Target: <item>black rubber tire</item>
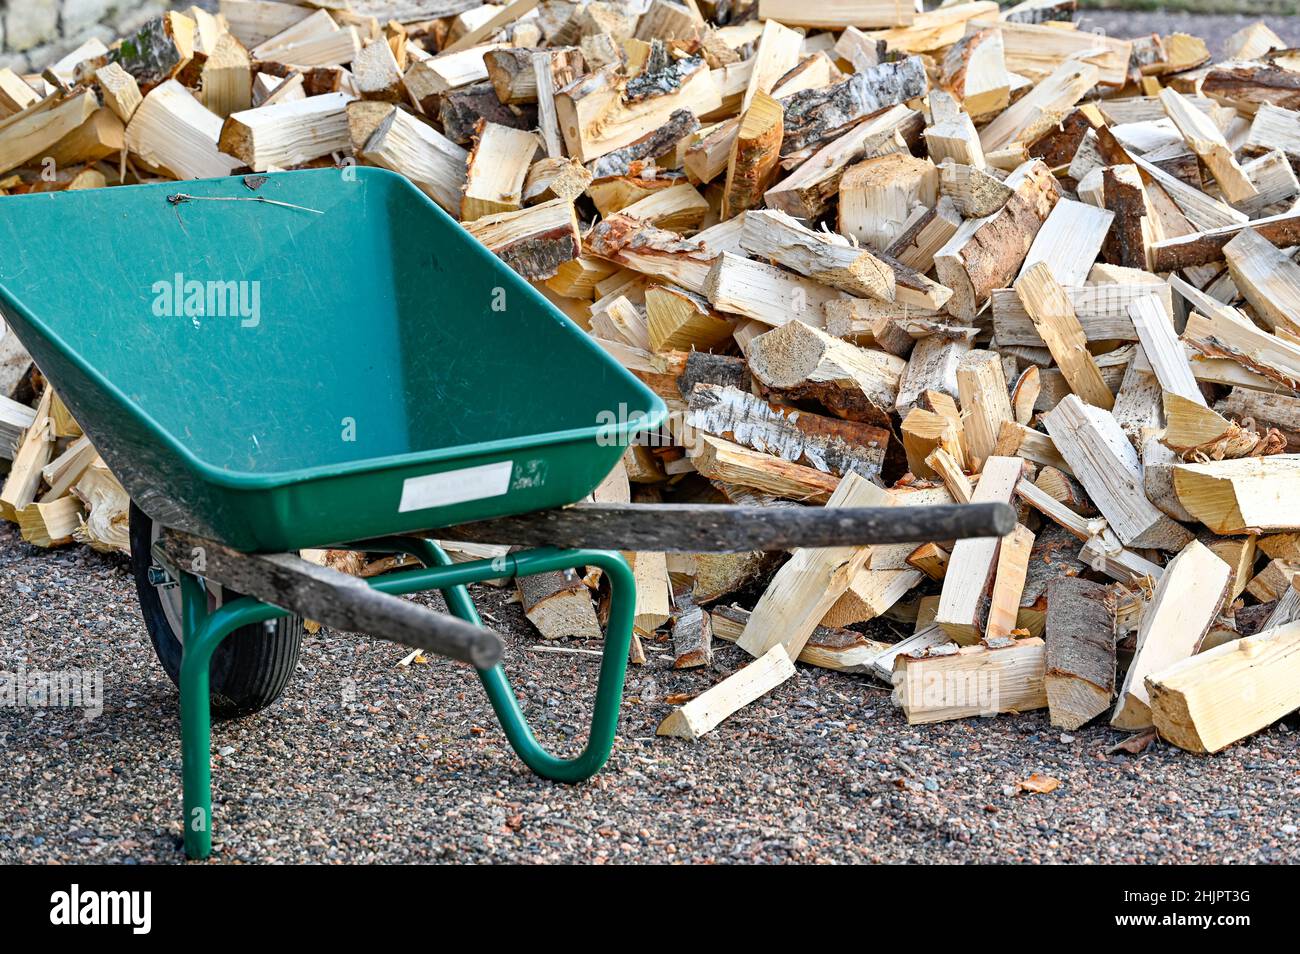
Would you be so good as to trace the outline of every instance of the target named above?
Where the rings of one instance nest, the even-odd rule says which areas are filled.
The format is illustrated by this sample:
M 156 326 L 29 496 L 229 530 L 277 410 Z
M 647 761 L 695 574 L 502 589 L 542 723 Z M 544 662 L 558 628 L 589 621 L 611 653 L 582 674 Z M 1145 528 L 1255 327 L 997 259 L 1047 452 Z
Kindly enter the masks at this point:
M 234 631 L 222 641 L 213 656 L 210 679 L 210 702 L 214 717 L 230 718 L 251 714 L 268 707 L 280 697 L 295 671 L 303 633 L 303 621 L 297 615 L 275 620 L 271 625 L 253 624 Z M 132 502 L 130 512 L 131 564 L 143 618 L 159 660 L 172 682 L 178 685 L 183 647 L 167 617 L 158 590 L 149 580 L 148 572 L 151 565 L 152 520 Z M 227 590 L 222 596 L 228 601 L 240 595 Z

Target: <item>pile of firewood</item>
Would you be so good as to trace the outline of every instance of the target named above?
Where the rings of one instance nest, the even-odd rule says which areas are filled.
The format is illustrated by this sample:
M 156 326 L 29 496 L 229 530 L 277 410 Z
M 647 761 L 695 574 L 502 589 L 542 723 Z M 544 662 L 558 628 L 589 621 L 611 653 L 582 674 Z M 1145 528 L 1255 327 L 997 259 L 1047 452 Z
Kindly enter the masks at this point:
M 1117 39 L 1075 28 L 1071 0 L 955 3 L 925 13 L 900 0 L 518 0 L 503 7 L 466 0 L 370 0 L 305 4 L 221 0 L 219 15 L 167 13 L 111 50 L 92 42 L 35 77 L 0 72 L 0 189 L 14 193 L 361 162 L 404 174 L 667 401 L 671 421 L 654 440 L 630 448 L 596 499 L 736 502 L 766 506 L 905 506 L 1003 500 L 1019 507 L 1020 523 L 1006 538 L 763 553 L 632 556 L 638 586 L 637 641 L 671 642 L 677 667 L 711 667 L 714 638 L 733 641 L 756 659 L 672 712 L 659 732 L 694 739 L 793 674 L 793 660 L 886 680 L 911 723 L 1048 708 L 1052 724 L 1073 729 L 1097 717 L 1199 751 L 1216 751 L 1300 706 L 1300 454 L 1300 334 L 1300 56 L 1261 23 L 1240 31 L 1217 64 L 1201 40 L 1182 34 Z M 521 580 L 522 607 L 545 638 L 600 636 L 599 573 Z M 91 451 L 76 440 L 41 471 L 50 489 L 37 501 L 32 467 L 0 499 L 6 517 L 39 508 L 50 540 L 72 472 Z M 48 394 L 33 418 L 0 407 L 21 459 L 33 443 L 69 437 Z M 902 641 L 882 641 L 882 617 L 914 627 Z

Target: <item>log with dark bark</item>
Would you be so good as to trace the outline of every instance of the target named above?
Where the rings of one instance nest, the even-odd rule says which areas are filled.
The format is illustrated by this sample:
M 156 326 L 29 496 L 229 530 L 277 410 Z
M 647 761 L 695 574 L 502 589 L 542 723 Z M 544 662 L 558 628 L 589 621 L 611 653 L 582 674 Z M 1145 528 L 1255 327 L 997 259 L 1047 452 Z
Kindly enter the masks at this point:
M 925 69 L 919 57 L 911 56 L 899 62 L 884 63 L 855 74 L 847 80 L 827 88 L 808 90 L 786 97 L 781 101 L 785 112 L 783 152 L 790 153 L 825 142 L 855 123 L 888 106 L 923 96 L 928 87 Z
M 1047 598 L 1045 683 L 1051 724 L 1069 730 L 1077 729 L 1109 708 L 1116 694 L 1116 662 L 1113 609 L 1108 587 L 1087 580 L 1068 577 L 1051 581 L 1047 588 Z

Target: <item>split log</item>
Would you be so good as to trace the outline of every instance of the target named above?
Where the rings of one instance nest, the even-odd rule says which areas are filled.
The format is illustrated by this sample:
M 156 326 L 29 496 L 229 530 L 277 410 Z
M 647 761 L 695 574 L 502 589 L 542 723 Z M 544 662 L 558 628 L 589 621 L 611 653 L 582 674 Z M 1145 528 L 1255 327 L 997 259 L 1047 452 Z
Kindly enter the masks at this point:
M 646 289 L 645 297 L 651 348 L 656 351 L 680 349 L 703 349 L 721 347 L 732 337 L 736 322 L 715 312 L 704 297 L 674 286 L 652 286 Z
M 1006 181 L 1016 193 L 999 212 L 987 218 L 965 221 L 950 241 L 935 255 L 935 266 L 941 282 L 953 291 L 947 310 L 962 320 L 971 321 L 994 289 L 1006 287 L 1018 271 L 1041 226 L 1059 197 L 1059 188 L 1047 167 L 1037 159 L 1020 166 Z
M 346 109 L 351 97 L 345 93 L 331 93 L 234 113 L 222 124 L 217 145 L 221 152 L 235 158 L 255 171 L 295 166 L 334 152 L 346 151 L 351 146 Z M 155 93 L 150 95 L 141 110 L 145 109 Z
M 1013 420 L 1007 385 L 999 357 L 994 351 L 972 350 L 965 354 L 958 365 L 956 374 L 961 405 L 964 413 L 966 440 L 972 466 L 976 469 L 982 469 L 982 462 L 994 452 L 1003 423 Z
M 1046 25 L 997 21 L 996 25 L 1002 36 L 1006 68 L 1013 73 L 1025 76 L 1040 84 L 1049 80 L 1062 63 L 1081 62 L 1095 66 L 1098 71 L 1095 82 L 1108 86 L 1123 87 L 1127 81 L 1133 43 L 1129 41 L 1079 30 L 1062 30 Z M 993 24 L 977 19 L 967 29 L 983 28 Z
M 823 503 L 831 497 L 841 480 L 816 468 L 793 463 L 765 453 L 756 452 L 729 441 L 699 433 L 688 445 L 688 453 L 695 468 L 701 475 L 726 484 L 752 488 L 778 498 Z
M 33 421 L 15 448 L 9 473 L 0 490 L 0 517 L 15 522 L 18 510 L 34 502 L 41 478 L 42 469 L 51 460 L 55 439 L 49 413 L 54 391 L 47 387 L 36 409 Z
M 659 551 L 639 551 L 624 554 L 633 570 L 636 593 L 636 603 L 633 626 L 634 636 L 649 637 L 664 623 L 671 618 L 671 586 L 668 575 L 665 552 Z
M 1003 538 L 999 547 L 989 604 L 985 634 L 987 638 L 1010 637 L 1018 626 L 1018 618 L 1030 559 L 1035 537 L 1034 533 L 1022 525 L 1018 525 L 1014 531 Z
M 935 543 L 926 543 L 918 547 L 906 558 L 909 565 L 921 571 L 932 580 L 941 581 L 945 576 L 951 557 L 950 553 Z
M 785 26 L 776 19 L 767 19 L 764 23 L 754 54 L 750 78 L 742 99 L 740 112 L 744 113 L 749 111 L 758 94 L 770 94 L 779 79 L 799 63 L 803 38 L 802 34 Z
M 201 75 L 201 100 L 208 109 L 224 119 L 231 115 L 251 108 L 253 75 L 249 53 L 231 33 L 222 33 L 215 41 L 213 48 L 206 52 Z M 106 103 L 121 116 L 123 112 L 128 112 L 123 121 L 129 121 L 131 89 L 135 79 L 123 72 L 117 79 L 114 99 L 116 106 L 106 98 Z M 114 85 L 115 74 L 102 75 L 116 64 L 96 72 L 101 88 Z
M 52 501 L 32 503 L 16 511 L 16 521 L 21 535 L 24 541 L 43 548 L 65 545 L 73 542 L 74 532 L 80 524 L 83 513 L 80 501 L 72 496 L 66 496 Z
M 1014 193 L 999 176 L 978 167 L 945 161 L 940 170 L 940 186 L 942 194 L 952 202 L 963 216 L 970 219 L 982 218 L 993 215 L 1004 207 Z
M 962 645 L 971 645 L 979 641 L 984 631 L 990 596 L 989 589 L 992 583 L 1002 538 L 990 537 L 957 541 L 945 577 L 936 621 L 953 640 Z M 1018 458 L 991 457 L 986 461 L 971 503 L 1008 502 L 1015 491 L 1024 463 Z
M 462 223 L 469 223 L 488 215 L 519 210 L 523 204 L 523 188 L 534 156 L 542 146 L 536 134 L 491 123 L 484 123 L 480 127 L 467 161 L 467 174 L 460 210 Z
M 1230 359 L 1243 367 L 1292 390 L 1300 389 L 1300 346 L 1271 334 L 1247 321 L 1235 319 L 1229 313 L 1221 312 L 1211 318 L 1193 311 L 1188 318 L 1182 337 L 1183 341 L 1207 357 Z
M 700 123 L 695 114 L 686 109 L 678 109 L 672 113 L 664 123 L 627 145 L 601 156 L 592 166 L 592 174 L 597 178 L 629 174 L 635 164 L 651 161 L 670 152 L 681 141 L 700 129 Z
M 1233 207 L 1253 218 L 1261 218 L 1285 212 L 1300 194 L 1300 183 L 1286 154 L 1280 149 L 1275 148 L 1244 164 L 1243 170 L 1257 190 L 1257 195 L 1242 202 L 1236 203 Z
M 891 644 L 868 638 L 855 631 L 818 626 L 805 644 L 797 661 L 809 665 L 841 672 L 867 675 L 872 674 L 874 661 L 880 654 L 892 648 Z M 737 642 L 752 614 L 737 606 L 716 607 L 710 612 L 713 636 L 729 642 Z
M 826 549 L 801 548 L 794 551 L 790 559 L 776 574 L 756 606 L 737 645 L 756 658 L 778 647 L 796 658 L 820 621 L 845 591 L 868 557 L 869 549 L 865 547 L 839 547 Z M 888 493 L 856 473 L 843 477 L 826 507 L 891 506 L 892 500 Z
M 933 478 L 937 474 L 927 461 L 928 456 L 938 449 L 944 449 L 956 459 L 963 457 L 960 429 L 955 423 L 941 415 L 917 407 L 910 410 L 901 425 L 902 440 L 910 472 L 916 476 L 924 478 Z
M 1264 728 L 1300 706 L 1300 623 L 1290 623 L 1233 641 L 1146 675 L 1153 724 L 1162 738 L 1191 752 L 1214 753 L 1245 737 Z
M 580 243 L 576 213 L 572 202 L 558 199 L 520 210 L 484 216 L 464 226 L 468 232 L 522 276 L 530 280 L 543 280 L 553 276 L 561 264 L 579 255 Z
M 351 71 L 358 92 L 363 99 L 397 103 L 404 95 L 403 75 L 392 48 L 386 38 L 373 39 L 364 46 L 351 63 Z
M 604 220 L 588 234 L 586 242 L 592 254 L 648 276 L 662 279 L 696 293 L 703 293 L 716 255 L 698 242 L 687 240 L 669 231 L 648 227 L 628 217 L 616 215 Z
M 111 63 L 98 69 L 95 74 L 96 82 L 100 89 L 104 104 L 111 109 L 123 123 L 128 123 L 142 99 L 136 79 L 128 73 L 118 63 Z M 4 71 L 0 71 L 0 87 L 2 84 Z
M 505 106 L 498 101 L 491 84 L 486 81 L 427 98 L 423 101 L 431 105 L 436 104 L 436 108 L 427 108 L 423 111 L 431 117 L 436 116 L 446 137 L 460 146 L 470 145 L 478 123 L 482 121 L 530 131 L 540 125 L 534 106 Z
M 0 459 L 12 460 L 15 449 L 24 431 L 30 428 L 35 420 L 35 412 L 32 408 L 11 399 L 0 393 Z
M 835 2 L 812 5 L 794 0 L 759 0 L 758 14 L 761 19 L 775 19 L 788 24 L 825 29 L 838 29 L 850 26 L 869 28 L 884 28 L 910 24 L 918 17 L 915 9 L 908 3 L 899 3 L 894 0 L 839 0 Z
M 50 502 L 64 496 L 77 481 L 85 470 L 95 459 L 97 455 L 88 437 L 83 435 L 74 441 L 58 456 L 42 469 L 42 477 L 49 488 L 41 497 L 41 502 Z
M 1086 541 L 1079 554 L 1079 560 L 1095 571 L 1106 575 L 1129 587 L 1145 586 L 1151 581 L 1159 581 L 1165 569 L 1133 552 L 1123 548 L 1109 531 L 1104 529 L 1101 534 Z
M 938 447 L 926 456 L 926 464 L 937 473 L 955 502 L 960 503 L 970 503 L 973 498 L 973 488 L 969 479 L 963 471 L 957 457 L 944 447 Z
M 770 187 L 777 173 L 783 133 L 783 114 L 781 104 L 763 91 L 759 91 L 749 104 L 741 119 L 729 157 L 721 213 L 724 219 L 760 205 L 765 191 Z
M 587 190 L 592 181 L 591 173 L 583 166 L 575 161 L 564 158 L 548 158 L 536 160 L 530 167 L 523 187 L 523 199 L 525 204 L 533 204 L 554 199 L 575 200 Z M 607 263 L 600 263 L 603 269 Z
M 886 249 L 904 233 L 914 212 L 917 207 L 932 208 L 937 202 L 938 173 L 931 160 L 914 158 L 904 152 L 892 152 L 875 158 L 869 158 L 846 170 L 839 183 L 839 232 L 877 249 Z
M 1124 435 L 1114 417 L 1105 410 L 1087 405 L 1074 395 L 1069 395 L 1052 410 L 1042 415 L 1043 422 L 1056 447 L 1123 543 L 1129 546 L 1179 550 L 1192 538 L 1190 533 L 1152 505 L 1143 494 L 1140 460 L 1133 446 Z
M 48 149 L 86 122 L 99 107 L 95 94 L 89 90 L 60 98 L 53 97 L 35 103 L 24 110 L 11 116 L 0 125 L 0 173 L 6 172 L 31 160 L 43 156 Z M 215 173 L 223 176 L 227 172 Z
M 693 606 L 678 617 L 673 627 L 674 669 L 685 669 L 711 666 L 713 659 L 712 638 L 713 634 L 711 614 L 705 612 L 697 606 Z
M 946 162 L 982 169 L 985 167 L 985 160 L 974 123 L 969 115 L 953 104 L 948 94 L 941 91 L 931 91 L 929 97 L 933 122 L 925 129 L 924 136 L 930 161 L 941 166 Z M 950 112 L 941 119 L 937 103 L 943 102 L 945 97 L 951 106 Z
M 754 339 L 750 344 L 749 363 L 754 376 L 764 385 L 796 399 L 810 398 L 820 402 L 840 417 L 873 423 L 886 421 L 898 395 L 898 386 L 905 363 L 894 355 L 856 347 L 795 319 Z
M 855 471 L 865 477 L 878 477 L 883 463 L 890 431 L 863 424 L 835 419 L 764 402 L 750 394 L 732 387 L 698 383 L 688 397 L 687 423 L 698 430 L 732 441 L 750 449 L 839 476 Z
M 1257 194 L 1257 190 L 1237 162 L 1222 132 L 1204 112 L 1195 108 L 1175 90 L 1166 87 L 1160 91 L 1160 99 L 1165 111 L 1189 146 L 1210 170 L 1227 200 L 1234 203 L 1248 199 Z
M 1278 149 L 1283 151 L 1293 166 L 1300 166 L 1300 112 L 1281 108 L 1270 104 L 1261 104 L 1253 119 L 1248 136 L 1242 146 L 1243 151 L 1252 155 Z
M 696 740 L 714 728 L 730 715 L 756 700 L 795 675 L 795 668 L 783 646 L 776 644 L 765 654 L 668 715 L 655 731 L 657 735 Z
M 933 268 L 934 256 L 956 232 L 961 223 L 962 217 L 951 200 L 941 196 L 934 206 L 913 217 L 910 223 L 886 250 L 887 254 L 908 267 L 923 273 Z
M 1083 285 L 1111 227 L 1114 216 L 1107 211 L 1068 199 L 1061 199 L 1054 206 L 1035 237 L 1020 270 L 1021 277 L 1039 263 L 1045 263 L 1055 281 L 1062 286 Z
M 1047 592 L 1045 685 L 1051 724 L 1069 731 L 1078 729 L 1110 707 L 1116 692 L 1116 660 L 1113 610 L 1108 587 L 1086 580 L 1067 577 L 1049 582 Z
M 168 12 L 149 20 L 110 54 L 110 61 L 118 64 L 147 90 L 173 78 L 193 57 L 196 24 L 192 19 L 175 12 Z M 320 13 L 328 20 L 328 14 Z
M 791 153 L 818 145 L 834 137 L 856 122 L 889 106 L 913 99 L 926 94 L 928 83 L 924 67 L 919 57 L 911 56 L 898 62 L 886 62 L 854 74 L 847 80 L 829 87 L 803 91 L 784 98 L 784 152 Z
M 1252 457 L 1195 464 L 1182 464 L 1174 467 L 1174 485 L 1179 501 L 1198 520 L 1217 534 L 1257 533 L 1300 529 L 1300 455 L 1280 454 L 1261 458 Z
M 1098 82 L 1099 70 L 1092 64 L 1076 60 L 1067 60 L 1055 69 L 1052 74 L 1035 85 L 1033 89 L 1014 103 L 986 125 L 980 132 L 981 143 L 986 155 L 1028 136 L 1036 135 L 1066 114 Z
M 962 361 L 971 348 L 971 341 L 966 338 L 949 339 L 934 335 L 917 341 L 908 359 L 906 367 L 899 384 L 895 408 L 900 417 L 906 415 L 926 391 L 936 391 L 952 398 L 960 394 L 957 373 Z
M 40 100 L 40 95 L 9 67 L 2 67 L 0 71 L 0 119 L 7 118 L 23 111 Z M 124 71 L 114 65 L 118 73 Z
M 264 42 L 312 14 L 313 9 L 263 0 L 220 0 L 220 13 L 227 21 L 230 31 L 243 43 L 250 48 Z M 460 0 L 466 8 L 472 0 Z
M 118 154 L 124 149 L 124 125 L 108 107 L 101 107 L 92 114 L 89 119 L 48 148 L 41 158 L 42 162 L 52 161 L 56 169 L 69 167 L 84 163 L 93 163 L 112 155 Z M 91 169 L 84 172 L 94 173 L 98 171 Z
M 765 194 L 765 203 L 769 208 L 778 209 L 797 218 L 813 220 L 825 212 L 831 199 L 837 195 L 840 179 L 850 165 L 862 159 L 908 149 L 907 141 L 920 133 L 924 123 L 920 113 L 900 103 L 859 123 L 821 147 L 798 168 Z
M 1151 727 L 1153 723 L 1146 677 L 1160 672 L 1180 660 L 1192 656 L 1217 616 L 1228 588 L 1230 572 L 1228 565 L 1200 542 L 1193 540 L 1166 566 L 1151 600 L 1143 614 L 1137 637 L 1137 647 L 1123 683 L 1111 721 L 1115 728 L 1134 731 Z
M 822 306 L 828 301 L 844 297 L 843 293 L 813 281 L 761 262 L 724 252 L 714 261 L 702 290 L 714 307 L 725 313 L 744 316 L 774 326 L 801 321 L 821 325 Z
M 1209 71 L 1200 85 L 1204 95 L 1249 105 L 1270 105 L 1293 110 L 1300 109 L 1300 72 L 1277 65 L 1266 65 L 1255 63 L 1226 64 Z
M 1039 261 L 1017 278 L 1014 287 L 1039 336 L 1044 341 L 1073 392 L 1089 404 L 1108 410 L 1113 407 L 1114 397 L 1102 378 L 1100 370 L 1086 346 L 1087 337 L 1064 292 L 1046 261 Z
M 845 627 L 881 617 L 921 582 L 922 572 L 913 568 L 891 569 L 862 568 L 855 574 L 848 587 L 820 620 L 823 627 Z
M 914 725 L 1007 712 L 1019 713 L 1047 707 L 1048 703 L 1044 688 L 1045 645 L 1041 637 L 1017 640 L 998 640 L 995 646 L 983 645 L 962 646 L 953 652 L 943 645 L 916 655 L 899 654 L 894 663 L 895 703 L 902 708 L 909 724 Z
M 399 109 L 392 109 L 371 135 L 361 154 L 365 161 L 404 175 L 441 207 L 454 215 L 459 214 L 461 193 L 466 177 L 468 153 L 432 128 Z
M 1245 229 L 1252 229 L 1277 247 L 1287 247 L 1300 244 L 1300 213 L 1292 211 L 1264 218 L 1213 228 L 1200 232 L 1156 242 L 1151 248 L 1150 269 L 1161 272 L 1213 263 L 1224 258 L 1224 247 Z
M 768 259 L 819 282 L 852 294 L 892 302 L 896 296 L 896 276 L 888 261 L 877 257 L 865 249 L 853 246 L 840 236 L 808 229 L 783 211 L 752 211 L 745 216 L 740 244 L 751 254 Z
M 1271 602 L 1277 600 L 1291 588 L 1294 577 L 1300 570 L 1300 563 L 1279 559 L 1273 559 L 1245 585 L 1245 591 L 1261 602 Z
M 1144 354 L 1162 388 L 1194 403 L 1205 405 L 1205 400 L 1200 391 L 1182 345 L 1177 337 L 1170 315 L 1156 296 L 1150 295 L 1129 303 L 1128 310 L 1139 339 L 1142 343 Z
M 621 80 L 614 66 L 602 68 L 576 81 L 556 94 L 555 99 L 557 114 L 570 156 L 588 162 L 636 141 L 653 129 L 664 124 L 676 110 L 685 109 L 699 117 L 721 106 L 721 95 L 709 70 L 700 59 L 693 73 L 679 78 L 677 86 L 673 91 L 633 101 L 624 99 L 625 81 Z
M 971 120 L 978 122 L 988 120 L 1003 111 L 1010 103 L 1011 77 L 1006 66 L 1002 32 L 993 27 L 973 31 L 949 47 L 943 58 L 940 86 L 959 101 Z
M 526 616 L 543 638 L 549 640 L 565 638 L 600 639 L 602 634 L 589 591 L 580 574 L 571 568 L 565 570 L 517 578 L 516 583 L 521 604 Z
M 1235 285 L 1267 326 L 1276 334 L 1285 333 L 1293 340 L 1300 340 L 1300 266 L 1287 254 L 1252 230 L 1246 228 L 1224 246 L 1223 253 Z
M 1138 337 L 1127 308 L 1132 302 L 1153 294 L 1157 295 L 1166 314 L 1173 314 L 1172 296 L 1168 285 L 1150 276 L 1150 284 L 1097 283 L 1062 286 L 1071 308 L 1079 322 L 1088 341 L 1134 341 Z M 993 290 L 990 300 L 994 332 L 999 347 L 1013 346 L 1046 347 L 1044 342 L 1014 288 Z

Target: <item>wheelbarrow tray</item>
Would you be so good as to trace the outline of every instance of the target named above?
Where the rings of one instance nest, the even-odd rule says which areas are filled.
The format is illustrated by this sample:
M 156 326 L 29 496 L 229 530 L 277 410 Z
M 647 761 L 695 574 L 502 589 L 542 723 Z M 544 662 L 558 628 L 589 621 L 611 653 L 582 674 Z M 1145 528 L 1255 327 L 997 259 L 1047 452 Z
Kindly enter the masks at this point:
M 580 500 L 613 468 L 633 432 L 658 426 L 667 412 L 661 400 L 403 177 L 373 167 L 273 173 L 255 190 L 241 177 L 3 198 L 0 202 L 0 311 L 138 505 L 157 522 L 247 551 L 295 550 L 550 508 Z

